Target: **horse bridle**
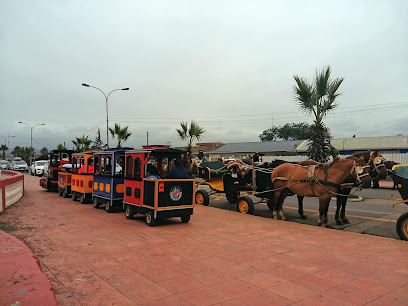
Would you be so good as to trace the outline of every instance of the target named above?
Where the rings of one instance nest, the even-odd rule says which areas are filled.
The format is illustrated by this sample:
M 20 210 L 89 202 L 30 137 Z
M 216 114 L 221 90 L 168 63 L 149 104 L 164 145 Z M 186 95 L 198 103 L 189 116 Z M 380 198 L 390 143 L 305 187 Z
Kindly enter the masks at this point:
M 385 159 L 382 157 L 378 156 L 371 160 L 370 159 L 370 164 L 372 164 L 374 168 L 372 171 L 370 171 L 370 176 L 371 180 L 373 180 L 377 178 L 380 174 L 380 168 L 383 167 L 388 173 L 388 171 L 385 166 L 384 161 Z M 371 174 L 371 172 L 374 172 L 374 171 L 378 173 L 373 177 Z
M 365 168 L 372 168 L 368 165 L 362 166 L 357 166 L 356 161 L 355 159 L 354 161 L 354 165 L 351 171 L 351 173 L 355 172 L 357 181 L 360 183 L 362 182 L 362 178 L 369 176 L 371 180 L 370 172 L 364 174 Z

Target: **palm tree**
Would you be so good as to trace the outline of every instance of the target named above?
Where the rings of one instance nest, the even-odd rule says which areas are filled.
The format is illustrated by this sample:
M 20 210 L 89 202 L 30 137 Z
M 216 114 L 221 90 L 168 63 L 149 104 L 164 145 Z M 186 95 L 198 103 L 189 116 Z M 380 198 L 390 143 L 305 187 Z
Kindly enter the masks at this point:
M 128 131 L 128 126 L 127 126 L 123 128 L 120 127 L 120 124 L 115 123 L 115 125 L 114 129 L 110 128 L 109 129 L 110 133 L 111 132 L 113 138 L 116 138 L 118 142 L 117 144 L 117 148 L 121 148 L 122 143 L 126 141 L 132 134 L 132 133 Z
M 57 150 L 67 150 L 67 148 L 65 147 L 66 146 L 61 143 L 57 145 Z
M 0 147 L 1 152 L 2 150 L 2 158 L 4 161 L 5 157 L 5 154 L 8 149 L 9 148 L 5 145 L 7 144 L 2 145 Z
M 192 150 L 192 144 L 194 140 L 195 139 L 200 140 L 202 136 L 202 135 L 205 131 L 204 128 L 200 127 L 196 122 L 192 121 L 191 121 L 189 129 L 188 127 L 188 123 L 186 122 L 182 122 L 180 123 L 181 127 L 180 129 L 176 129 L 176 130 L 178 134 L 181 139 L 187 141 L 187 150 L 190 154 Z
M 82 137 L 76 137 L 76 140 L 72 140 L 72 143 L 76 146 L 76 150 L 77 152 L 81 152 L 89 149 L 92 142 L 92 140 L 89 140 L 87 135 L 85 138 L 84 134 Z
M 13 153 L 13 157 L 16 157 L 20 155 L 21 147 L 17 146 L 16 146 L 11 153 L 12 155 Z
M 337 91 L 345 78 L 337 78 L 333 80 L 330 80 L 331 71 L 330 66 L 324 68 L 320 71 L 316 71 L 316 75 L 314 83 L 310 83 L 304 78 L 298 76 L 294 76 L 296 83 L 294 87 L 295 99 L 303 112 L 314 115 L 314 123 L 311 128 L 311 135 L 308 147 L 308 154 L 309 158 L 318 162 L 324 162 L 328 160 L 333 151 L 333 148 L 330 143 L 330 135 L 329 131 L 323 122 L 323 118 L 337 107 L 336 98 L 340 95 Z

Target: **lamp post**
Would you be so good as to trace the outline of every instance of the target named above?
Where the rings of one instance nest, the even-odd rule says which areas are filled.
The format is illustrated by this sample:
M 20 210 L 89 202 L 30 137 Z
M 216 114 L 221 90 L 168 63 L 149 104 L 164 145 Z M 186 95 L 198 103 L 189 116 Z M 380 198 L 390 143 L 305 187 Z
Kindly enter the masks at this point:
M 109 147 L 109 142 L 108 129 L 109 131 L 108 122 L 108 99 L 111 93 L 115 91 L 122 90 L 129 90 L 129 88 L 123 88 L 115 89 L 111 91 L 106 95 L 100 88 L 83 83 L 81 84 L 83 85 L 81 86 L 94 88 L 100 91 L 105 96 L 106 110 L 106 127 L 107 145 L 108 149 Z
M 14 136 L 7 136 L 9 137 L 0 136 L 0 137 L 4 138 L 5 142 L 5 146 L 6 144 L 8 147 L 9 143 L 9 138 L 16 137 Z
M 33 158 L 34 152 L 32 144 L 32 132 L 34 127 L 37 126 L 41 125 L 45 125 L 45 123 L 42 123 L 36 124 L 32 126 L 30 124 L 23 122 L 19 121 L 20 124 L 24 124 L 30 127 L 31 131 L 30 142 L 30 147 L 32 150 L 32 155 L 30 159 L 30 165 L 32 164 L 32 160 Z

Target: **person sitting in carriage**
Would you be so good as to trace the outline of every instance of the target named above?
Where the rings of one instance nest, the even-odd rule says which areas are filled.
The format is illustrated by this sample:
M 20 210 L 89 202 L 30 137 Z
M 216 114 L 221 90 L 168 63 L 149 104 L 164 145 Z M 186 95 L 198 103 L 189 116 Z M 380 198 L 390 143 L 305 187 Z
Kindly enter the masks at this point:
M 169 173 L 168 177 L 166 178 L 171 179 L 189 179 L 188 172 L 182 165 L 182 163 L 180 159 L 176 159 L 174 162 L 175 166 Z

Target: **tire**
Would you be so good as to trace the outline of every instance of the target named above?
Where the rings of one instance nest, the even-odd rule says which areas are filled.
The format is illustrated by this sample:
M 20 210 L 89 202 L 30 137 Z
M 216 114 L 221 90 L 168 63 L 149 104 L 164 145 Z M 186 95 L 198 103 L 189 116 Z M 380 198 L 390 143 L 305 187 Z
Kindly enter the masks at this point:
M 112 213 L 114 209 L 110 202 L 108 201 L 106 204 L 105 208 L 106 212 L 111 213 Z
M 59 187 L 58 190 L 58 195 L 61 196 L 63 195 L 63 193 L 61 189 Z
M 134 212 L 131 206 L 132 205 L 127 205 L 125 209 L 125 215 L 127 219 L 132 219 L 134 215 Z
M 195 202 L 197 205 L 201 205 L 208 206 L 209 204 L 209 196 L 207 192 L 203 190 L 197 190 L 197 191 L 195 195 Z
M 68 197 L 68 193 L 67 188 L 64 188 L 62 195 L 65 199 L 66 198 Z
M 190 221 L 190 217 L 192 216 L 188 215 L 183 215 L 185 216 L 181 216 L 181 221 L 184 223 L 188 223 Z
M 72 192 L 71 198 L 72 196 L 72 201 L 76 201 L 77 200 L 77 196 L 75 192 Z
M 86 204 L 87 200 L 85 199 L 85 195 L 83 194 L 81 194 L 79 200 L 81 204 Z
M 408 241 L 408 212 L 403 214 L 399 217 L 399 218 L 396 225 L 397 232 L 399 236 L 402 240 L 404 240 Z
M 247 196 L 240 197 L 237 203 L 237 211 L 240 212 L 244 214 L 253 214 L 254 210 L 254 205 L 252 199 Z
M 239 193 L 231 192 L 227 192 L 226 194 L 226 198 L 228 201 L 229 202 L 235 204 L 233 203 L 237 203 L 239 197 Z
M 146 214 L 146 222 L 148 226 L 155 226 L 157 224 L 157 220 L 155 218 L 154 220 L 154 215 L 153 211 L 148 211 Z
M 93 200 L 93 205 L 95 209 L 98 209 L 100 207 L 100 203 L 99 203 L 97 198 L 95 197 Z

